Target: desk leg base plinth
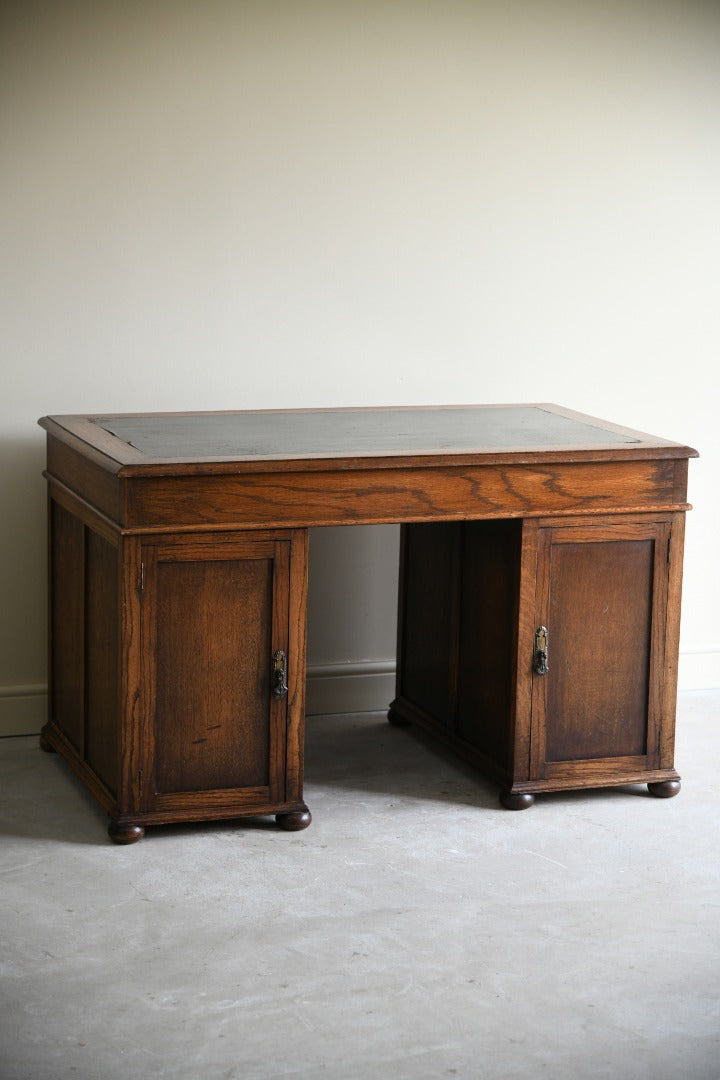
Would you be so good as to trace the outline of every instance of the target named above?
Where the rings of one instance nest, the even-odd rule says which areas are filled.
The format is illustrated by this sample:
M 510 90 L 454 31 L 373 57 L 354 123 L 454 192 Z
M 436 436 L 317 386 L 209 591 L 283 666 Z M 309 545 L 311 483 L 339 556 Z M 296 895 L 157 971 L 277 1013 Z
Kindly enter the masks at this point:
M 673 797 L 679 793 L 681 789 L 681 784 L 679 780 L 666 780 L 668 781 L 652 782 L 647 785 L 649 793 L 656 798 L 669 798 Z
M 309 810 L 306 807 L 304 810 L 286 813 L 278 813 L 275 818 L 277 826 L 286 831 L 299 831 L 305 829 L 311 824 L 312 816 Z
M 145 831 L 144 827 L 140 825 L 134 824 L 111 822 L 108 828 L 108 833 L 110 837 L 116 844 L 125 845 L 136 843 L 144 837 Z
M 503 807 L 509 810 L 524 810 L 532 806 L 535 800 L 534 794 L 528 793 L 513 793 L 509 791 L 500 793 L 500 801 Z
M 111 822 L 108 828 L 108 833 L 110 837 L 116 844 L 125 845 L 136 843 L 144 838 L 145 830 L 144 826 L 138 824 Z M 300 831 L 311 825 L 312 815 L 306 807 L 304 810 L 276 814 L 275 819 L 278 827 L 286 831 Z

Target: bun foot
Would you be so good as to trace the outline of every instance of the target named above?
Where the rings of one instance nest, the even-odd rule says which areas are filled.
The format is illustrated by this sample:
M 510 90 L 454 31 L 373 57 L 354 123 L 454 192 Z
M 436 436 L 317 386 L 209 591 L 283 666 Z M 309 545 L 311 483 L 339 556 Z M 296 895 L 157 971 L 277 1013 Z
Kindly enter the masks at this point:
M 287 813 L 282 813 L 276 814 L 276 822 L 279 827 L 286 831 L 299 831 L 305 829 L 311 824 L 312 818 L 310 811 L 306 810 Z
M 534 794 L 526 793 L 520 793 L 502 792 L 500 796 L 500 802 L 507 810 L 523 810 L 532 806 L 535 800 Z
M 411 721 L 395 711 L 391 707 L 388 712 L 387 719 L 391 725 L 399 727 L 406 727 L 411 726 Z
M 55 748 L 48 739 L 44 731 L 42 731 L 39 737 L 39 745 L 42 750 L 49 753 L 57 753 Z
M 657 798 L 668 798 L 673 797 L 678 794 L 681 789 L 681 782 L 678 780 L 669 780 L 665 781 L 648 783 L 647 786 L 650 794 Z
M 144 837 L 145 830 L 143 826 L 130 824 L 120 824 L 112 821 L 108 828 L 108 833 L 110 837 L 116 844 L 125 845 L 136 843 Z

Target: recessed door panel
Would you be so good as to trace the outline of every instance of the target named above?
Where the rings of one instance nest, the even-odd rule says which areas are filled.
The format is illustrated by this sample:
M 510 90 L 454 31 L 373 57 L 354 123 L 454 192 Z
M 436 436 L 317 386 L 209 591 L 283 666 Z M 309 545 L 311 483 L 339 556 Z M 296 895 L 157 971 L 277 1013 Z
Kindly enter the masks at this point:
M 651 522 L 605 526 L 561 527 L 542 530 L 538 559 L 538 590 L 537 625 L 547 627 L 547 672 L 533 656 L 532 768 L 534 777 L 568 775 L 577 768 L 625 770 L 631 762 L 651 766 L 658 754 L 663 633 L 666 609 L 668 524 Z
M 645 754 L 647 739 L 648 683 L 651 635 L 654 540 L 554 544 L 552 548 L 548 613 L 553 661 L 549 669 L 547 688 L 548 713 L 546 755 L 549 761 Z
M 155 722 L 157 754 L 156 791 L 168 792 L 268 785 L 268 724 L 270 659 L 272 652 L 272 559 L 197 562 L 161 562 L 158 566 L 157 619 L 157 691 Z
M 200 799 L 215 803 L 233 802 L 262 805 L 283 800 L 285 792 L 288 690 L 279 691 L 273 656 L 280 651 L 285 665 L 303 664 L 303 657 L 289 656 L 290 541 L 261 538 L 212 540 L 193 536 L 146 544 L 143 548 L 144 607 L 145 721 L 150 733 L 143 801 L 147 810 L 196 805 Z

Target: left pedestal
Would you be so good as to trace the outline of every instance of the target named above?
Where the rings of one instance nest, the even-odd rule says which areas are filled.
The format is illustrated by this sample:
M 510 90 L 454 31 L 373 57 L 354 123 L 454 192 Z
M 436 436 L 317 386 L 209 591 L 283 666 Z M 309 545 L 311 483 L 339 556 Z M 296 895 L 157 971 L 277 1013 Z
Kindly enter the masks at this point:
M 141 839 L 146 825 L 272 814 L 301 828 L 311 820 L 302 798 L 307 534 L 306 529 L 178 532 L 126 534 L 64 490 L 51 495 L 49 507 L 50 552 L 51 712 L 42 736 L 45 746 L 59 751 L 111 817 L 110 838 L 125 845 Z

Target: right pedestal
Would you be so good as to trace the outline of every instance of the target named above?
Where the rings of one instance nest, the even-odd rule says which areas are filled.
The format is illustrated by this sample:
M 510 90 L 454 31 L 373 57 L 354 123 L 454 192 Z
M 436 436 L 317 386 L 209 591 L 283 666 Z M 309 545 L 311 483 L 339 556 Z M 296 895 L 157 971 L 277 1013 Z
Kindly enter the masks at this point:
M 419 723 L 501 783 L 503 805 L 512 810 L 530 806 L 537 792 L 646 782 L 657 796 L 674 794 L 680 789 L 673 762 L 674 725 L 684 514 L 670 513 L 548 519 L 503 520 L 404 526 L 402 531 L 397 692 L 391 708 L 394 718 Z

